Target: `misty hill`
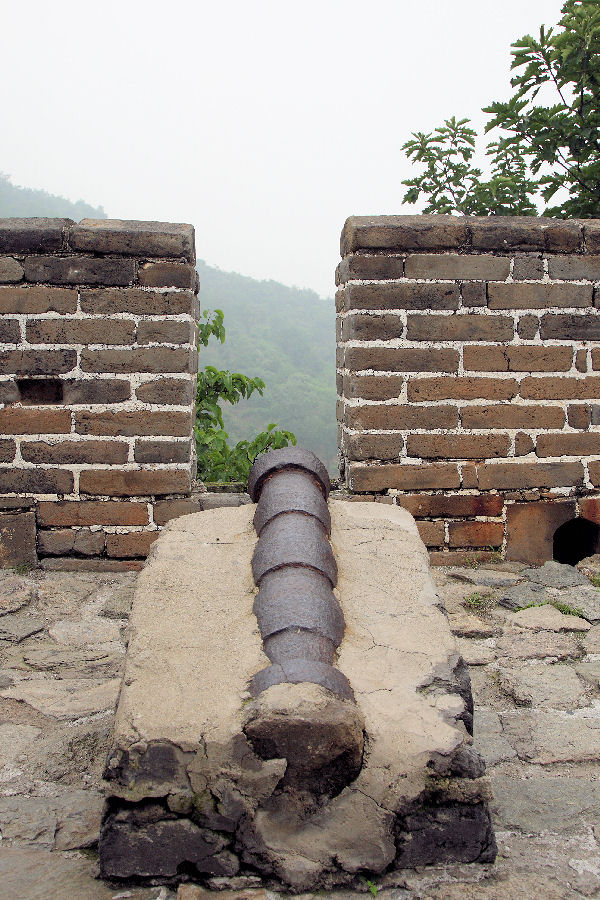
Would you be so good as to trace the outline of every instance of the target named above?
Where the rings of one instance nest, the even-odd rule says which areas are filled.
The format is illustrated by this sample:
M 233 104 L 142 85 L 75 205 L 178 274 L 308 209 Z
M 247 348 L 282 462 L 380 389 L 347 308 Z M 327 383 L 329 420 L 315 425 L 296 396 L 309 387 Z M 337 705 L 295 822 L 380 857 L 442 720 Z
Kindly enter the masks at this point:
M 83 218 L 107 218 L 102 207 L 95 208 L 81 200 L 74 203 L 63 197 L 47 193 L 46 191 L 14 186 L 7 175 L 0 173 L 0 217 L 53 217 L 70 218 L 77 221 Z
M 295 433 L 299 443 L 317 454 L 332 472 L 336 471 L 337 449 L 335 371 L 335 312 L 333 299 L 324 300 L 311 290 L 288 287 L 274 281 L 260 281 L 235 273 L 225 272 L 198 261 L 197 267 L 200 275 L 200 300 L 202 309 L 222 309 L 225 315 L 226 341 L 222 346 L 212 339 L 207 348 L 201 348 L 200 365 L 211 365 L 261 378 L 267 383 L 263 398 L 256 395 L 234 407 L 224 404 L 225 424 L 232 442 L 252 437 L 272 422 Z

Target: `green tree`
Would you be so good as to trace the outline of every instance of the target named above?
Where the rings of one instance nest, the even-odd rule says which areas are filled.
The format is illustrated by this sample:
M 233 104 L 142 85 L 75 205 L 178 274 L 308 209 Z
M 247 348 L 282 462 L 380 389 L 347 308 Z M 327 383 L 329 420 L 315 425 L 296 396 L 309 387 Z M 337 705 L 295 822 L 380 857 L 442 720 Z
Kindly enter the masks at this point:
M 498 128 L 500 137 L 487 145 L 491 174 L 487 180 L 473 162 L 477 136 L 468 119 L 450 118 L 431 133 L 415 132 L 402 148 L 410 160 L 424 167 L 420 175 L 401 182 L 408 187 L 404 202 L 415 203 L 423 196 L 427 201 L 424 213 L 460 213 L 468 215 L 536 215 L 540 213 L 552 217 L 600 217 L 600 3 L 596 0 L 566 0 L 561 10 L 561 19 L 556 27 L 540 27 L 539 40 L 528 34 L 512 45 L 512 69 L 518 73 L 510 80 L 514 92 L 508 101 L 490 103 L 483 111 L 491 117 L 485 128 L 485 133 Z
M 197 376 L 195 423 L 194 427 L 198 464 L 198 478 L 210 482 L 246 481 L 253 462 L 260 453 L 296 443 L 295 435 L 290 431 L 278 429 L 275 424 L 271 424 L 251 441 L 243 440 L 231 448 L 228 444 L 228 435 L 224 427 L 221 406 L 223 401 L 236 405 L 242 398 L 249 398 L 255 391 L 262 395 L 266 385 L 261 379 L 206 366 Z M 225 339 L 224 316 L 222 311 L 217 309 L 213 312 L 204 311 L 203 320 L 198 323 L 199 343 L 206 347 L 212 336 L 222 343 Z

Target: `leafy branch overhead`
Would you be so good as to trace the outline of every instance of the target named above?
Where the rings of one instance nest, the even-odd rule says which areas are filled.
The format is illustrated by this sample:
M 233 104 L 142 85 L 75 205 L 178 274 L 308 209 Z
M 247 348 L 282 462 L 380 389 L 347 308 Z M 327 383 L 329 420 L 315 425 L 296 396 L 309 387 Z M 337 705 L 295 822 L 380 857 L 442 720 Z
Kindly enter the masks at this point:
M 425 213 L 460 213 L 468 215 L 536 215 L 540 212 L 551 217 L 600 217 L 600 3 L 596 0 L 566 0 L 561 11 L 562 16 L 556 28 L 540 27 L 539 39 L 526 35 L 512 45 L 513 94 L 508 101 L 494 102 L 483 110 L 490 118 L 484 131 L 498 129 L 499 137 L 487 145 L 490 173 L 488 178 L 473 164 L 477 135 L 469 120 L 452 117 L 430 133 L 416 132 L 402 147 L 409 159 L 423 167 L 421 174 L 401 182 L 408 187 L 403 200 L 412 204 L 425 197 Z
M 296 443 L 296 438 L 291 432 L 278 429 L 275 424 L 271 424 L 251 441 L 245 440 L 239 442 L 233 447 L 228 446 L 228 435 L 225 430 L 221 405 L 223 401 L 233 405 L 257 392 L 262 396 L 265 386 L 262 379 L 207 366 L 197 375 L 196 409 L 194 429 L 198 462 L 198 476 L 202 481 L 215 482 L 246 481 L 252 464 L 260 453 Z M 225 339 L 224 316 L 222 311 L 217 309 L 213 312 L 205 311 L 202 320 L 198 324 L 198 340 L 201 345 L 206 346 L 212 336 L 222 343 Z

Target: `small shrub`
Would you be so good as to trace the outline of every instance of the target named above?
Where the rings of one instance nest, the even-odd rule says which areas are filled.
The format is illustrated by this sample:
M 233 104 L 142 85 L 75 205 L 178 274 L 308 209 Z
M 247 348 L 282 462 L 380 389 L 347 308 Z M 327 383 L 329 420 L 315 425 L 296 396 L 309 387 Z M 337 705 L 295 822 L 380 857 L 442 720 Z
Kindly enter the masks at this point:
M 493 595 L 479 592 L 475 592 L 463 599 L 463 605 L 468 609 L 472 611 L 487 611 L 493 604 Z

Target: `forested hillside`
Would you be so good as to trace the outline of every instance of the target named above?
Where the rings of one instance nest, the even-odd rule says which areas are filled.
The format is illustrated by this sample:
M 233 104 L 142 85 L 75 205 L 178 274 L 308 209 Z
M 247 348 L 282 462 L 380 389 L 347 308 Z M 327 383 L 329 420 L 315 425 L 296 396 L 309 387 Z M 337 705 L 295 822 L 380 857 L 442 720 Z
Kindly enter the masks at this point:
M 260 281 L 234 273 L 224 272 L 199 261 L 197 265 L 200 276 L 200 300 L 203 309 L 221 308 L 225 313 L 226 341 L 222 346 L 213 342 L 206 348 L 201 348 L 200 366 L 208 364 L 262 378 L 267 385 L 263 397 L 254 396 L 235 407 L 225 407 L 225 424 L 231 439 L 235 441 L 252 436 L 272 422 L 295 432 L 299 443 L 318 454 L 332 472 L 336 471 L 337 442 L 335 403 L 335 313 L 333 299 L 324 300 L 310 290 L 288 287 L 274 281 Z
M 16 186 L 11 183 L 9 177 L 0 172 L 0 217 L 59 217 L 70 218 L 77 221 L 83 218 L 105 218 L 106 215 L 102 207 L 95 208 L 81 200 L 74 203 L 62 197 L 50 194 L 43 190 L 38 190 Z

